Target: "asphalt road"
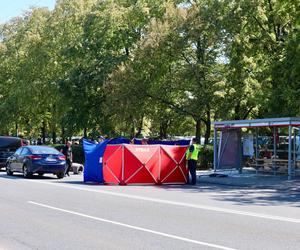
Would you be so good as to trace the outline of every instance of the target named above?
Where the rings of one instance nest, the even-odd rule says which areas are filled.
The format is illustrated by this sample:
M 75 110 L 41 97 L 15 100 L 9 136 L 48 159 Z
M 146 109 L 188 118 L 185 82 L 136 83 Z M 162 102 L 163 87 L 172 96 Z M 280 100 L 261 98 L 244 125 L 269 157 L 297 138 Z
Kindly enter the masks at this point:
M 280 190 L 239 188 L 214 185 L 182 186 L 116 186 L 88 185 L 82 183 L 82 175 L 75 175 L 59 180 L 51 175 L 26 179 L 19 175 L 11 177 L 6 176 L 5 172 L 0 172 L 0 249 L 73 249 L 214 249 L 300 249 L 300 197 L 298 189 Z

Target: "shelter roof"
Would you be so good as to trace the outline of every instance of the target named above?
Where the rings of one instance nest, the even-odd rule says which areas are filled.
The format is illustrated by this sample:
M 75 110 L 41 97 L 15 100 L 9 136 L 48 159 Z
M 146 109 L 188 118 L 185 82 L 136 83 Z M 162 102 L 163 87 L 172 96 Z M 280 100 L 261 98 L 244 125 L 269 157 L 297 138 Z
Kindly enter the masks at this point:
M 263 119 L 243 120 L 235 120 L 221 121 L 217 121 L 213 123 L 216 129 L 217 128 L 245 128 L 266 127 L 277 127 L 296 126 L 300 126 L 300 118 L 296 117 L 287 117 L 285 118 L 269 118 Z

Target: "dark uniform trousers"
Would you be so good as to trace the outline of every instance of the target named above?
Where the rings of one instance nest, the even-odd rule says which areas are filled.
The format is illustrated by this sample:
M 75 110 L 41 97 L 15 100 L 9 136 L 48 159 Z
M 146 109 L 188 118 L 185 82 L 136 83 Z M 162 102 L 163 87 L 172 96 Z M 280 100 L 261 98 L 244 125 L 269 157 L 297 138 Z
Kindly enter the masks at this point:
M 197 161 L 195 160 L 190 159 L 189 161 L 188 159 L 188 168 L 190 175 L 191 173 L 191 177 L 192 179 L 190 183 L 189 177 L 188 179 L 188 183 L 193 184 L 191 185 L 195 185 L 196 183 L 196 171 Z

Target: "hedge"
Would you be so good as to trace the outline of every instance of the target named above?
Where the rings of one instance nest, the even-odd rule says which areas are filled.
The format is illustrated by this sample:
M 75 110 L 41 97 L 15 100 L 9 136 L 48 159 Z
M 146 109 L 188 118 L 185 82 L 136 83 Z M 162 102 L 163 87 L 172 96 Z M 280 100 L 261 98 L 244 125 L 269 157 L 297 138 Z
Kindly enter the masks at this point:
M 200 166 L 206 168 L 210 168 L 211 166 L 212 168 L 214 155 L 213 150 L 213 145 L 205 145 L 204 147 L 203 145 L 200 151 Z

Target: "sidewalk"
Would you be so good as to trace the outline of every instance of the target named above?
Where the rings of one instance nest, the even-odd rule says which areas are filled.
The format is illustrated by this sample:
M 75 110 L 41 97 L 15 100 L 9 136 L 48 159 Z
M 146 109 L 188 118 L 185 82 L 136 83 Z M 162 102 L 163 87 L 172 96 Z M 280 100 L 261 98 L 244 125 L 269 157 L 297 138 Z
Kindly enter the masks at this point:
M 215 184 L 222 185 L 234 186 L 243 187 L 257 187 L 264 188 L 268 187 L 273 188 L 281 188 L 296 187 L 300 187 L 300 178 L 295 176 L 292 180 L 288 180 L 286 176 L 262 175 L 251 174 L 247 173 L 239 174 L 238 171 L 228 171 L 216 172 L 221 175 L 214 177 L 208 176 L 215 172 L 207 170 L 209 171 L 197 171 L 197 183 L 201 185 L 201 183 Z

